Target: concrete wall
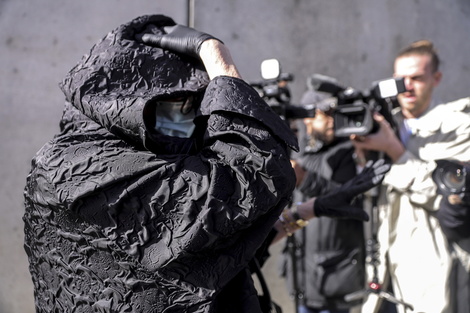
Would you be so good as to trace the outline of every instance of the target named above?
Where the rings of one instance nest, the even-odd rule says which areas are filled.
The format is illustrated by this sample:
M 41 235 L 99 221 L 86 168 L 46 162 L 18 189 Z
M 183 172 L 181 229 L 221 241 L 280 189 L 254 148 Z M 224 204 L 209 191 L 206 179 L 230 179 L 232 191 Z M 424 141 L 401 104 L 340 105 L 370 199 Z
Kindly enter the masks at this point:
M 305 88 L 306 77 L 313 73 L 317 72 L 337 78 L 346 85 L 363 90 L 369 88 L 373 81 L 390 77 L 392 73 L 392 59 L 401 48 L 415 40 L 428 39 L 433 41 L 441 55 L 444 78 L 439 94 L 444 101 L 461 97 L 468 96 L 468 79 L 470 75 L 470 62 L 468 56 L 470 49 L 470 2 L 466 0 L 451 0 L 447 1 L 433 0 L 347 0 L 256 0 L 241 0 L 221 1 L 197 0 L 195 19 L 196 26 L 220 37 L 229 45 L 244 77 L 249 80 L 259 79 L 259 65 L 262 60 L 268 58 L 276 58 L 280 60 L 283 70 L 295 74 L 295 80 L 292 87 L 294 99 L 298 99 Z
M 441 53 L 443 61 L 444 80 L 439 94 L 443 101 L 468 96 L 470 42 L 468 38 L 470 31 L 470 2 L 466 0 L 401 0 L 350 0 L 346 1 L 294 0 L 233 0 L 219 1 L 195 0 L 195 26 L 220 38 L 230 47 L 244 77 L 249 81 L 259 80 L 259 64 L 263 59 L 276 57 L 280 60 L 284 71 L 293 73 L 296 78 L 292 85 L 293 99 L 297 101 L 304 90 L 306 76 L 318 72 L 335 77 L 345 84 L 361 89 L 368 88 L 372 81 L 389 77 L 391 73 L 391 60 L 398 49 L 412 41 L 423 38 L 432 39 Z M 31 281 L 23 248 L 22 192 L 32 156 L 57 131 L 64 98 L 57 83 L 91 46 L 113 28 L 139 15 L 151 13 L 161 13 L 171 16 L 178 22 L 185 24 L 187 20 L 187 0 L 139 0 L 135 1 L 117 0 L 64 0 L 59 2 L 52 0 L 1 0 L 0 5 L 0 183 L 0 283 L 0 313 L 30 313 L 34 311 Z M 273 256 L 265 267 L 274 295 L 288 313 L 291 309 L 290 301 L 285 293 L 283 283 L 276 277 L 277 255 L 281 246 L 273 247 Z

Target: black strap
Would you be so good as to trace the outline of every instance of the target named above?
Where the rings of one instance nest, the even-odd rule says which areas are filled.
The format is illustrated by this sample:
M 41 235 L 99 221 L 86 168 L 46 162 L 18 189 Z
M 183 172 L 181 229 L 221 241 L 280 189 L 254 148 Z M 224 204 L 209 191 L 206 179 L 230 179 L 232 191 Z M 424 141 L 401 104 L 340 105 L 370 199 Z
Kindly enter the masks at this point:
M 258 296 L 263 313 L 282 313 L 282 308 L 272 301 L 269 289 L 262 273 L 258 260 L 254 258 L 251 263 L 250 267 L 253 272 L 257 277 L 262 291 L 262 295 L 258 295 Z

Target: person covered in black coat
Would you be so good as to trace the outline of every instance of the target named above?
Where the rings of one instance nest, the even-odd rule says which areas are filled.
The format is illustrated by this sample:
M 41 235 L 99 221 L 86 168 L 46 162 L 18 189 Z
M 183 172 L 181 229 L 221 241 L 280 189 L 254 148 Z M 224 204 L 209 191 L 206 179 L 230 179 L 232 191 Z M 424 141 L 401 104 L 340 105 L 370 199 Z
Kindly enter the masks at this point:
M 289 149 L 297 149 L 296 139 L 288 127 L 241 77 L 225 44 L 212 36 L 175 23 L 171 18 L 161 15 L 147 15 L 135 19 L 113 30 L 97 43 L 67 75 L 60 85 L 66 100 L 59 133 L 36 153 L 25 189 L 25 250 L 28 256 L 34 288 L 36 311 L 41 312 L 262 312 L 251 274 L 249 264 L 264 243 L 278 233 L 274 227 L 283 209 L 288 205 L 295 182 L 295 176 L 289 160 Z M 382 178 L 387 168 L 374 166 L 362 180 L 361 189 L 369 188 Z M 321 200 L 311 214 L 322 215 L 338 205 L 337 198 Z M 341 197 L 346 202 L 359 190 L 355 189 Z

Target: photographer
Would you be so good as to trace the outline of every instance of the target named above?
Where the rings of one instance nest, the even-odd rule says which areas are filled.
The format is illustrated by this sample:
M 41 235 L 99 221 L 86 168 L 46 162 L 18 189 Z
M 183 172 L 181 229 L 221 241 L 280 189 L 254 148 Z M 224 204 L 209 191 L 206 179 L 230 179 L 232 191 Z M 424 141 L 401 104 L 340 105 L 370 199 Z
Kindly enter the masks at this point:
M 420 41 L 412 44 L 401 51 L 394 61 L 394 76 L 404 78 L 406 91 L 398 96 L 399 107 L 392 113 L 400 134 L 399 139 L 388 122 L 381 115 L 376 115 L 375 119 L 380 126 L 379 132 L 364 136 L 352 136 L 358 149 L 384 152 L 393 162 L 391 170 L 385 177 L 380 194 L 380 223 L 378 231 L 381 255 L 380 272 L 383 279 L 389 273 L 395 296 L 412 305 L 415 312 L 425 312 L 446 313 L 453 312 L 449 291 L 449 281 L 453 260 L 447 241 L 436 217 L 436 212 L 439 208 L 440 197 L 436 193 L 436 188 L 431 176 L 438 159 L 447 159 L 470 160 L 470 116 L 464 110 L 468 105 L 470 99 L 466 98 L 448 104 L 440 104 L 433 97 L 433 91 L 440 83 L 442 74 L 439 70 L 439 57 L 430 41 Z M 372 313 L 378 306 L 374 297 L 369 297 L 368 302 L 363 307 L 363 312 Z M 397 305 L 398 312 L 403 312 L 407 309 Z
M 240 76 L 227 48 L 222 42 L 207 34 L 174 23 L 171 18 L 159 14 L 137 18 L 115 29 L 93 47 L 67 75 L 60 85 L 66 99 L 59 134 L 41 148 L 34 158 L 25 189 L 25 248 L 30 264 L 37 312 L 208 312 L 262 312 L 248 265 L 268 237 L 285 235 L 279 217 L 290 200 L 296 179 L 289 160 L 288 147 L 296 149 L 296 139 L 287 126 Z M 379 183 L 388 168 L 377 163 L 335 197 L 326 197 L 307 207 L 301 213 L 306 218 L 324 215 L 339 216 L 355 195 Z M 290 223 L 284 229 L 294 228 Z M 356 213 L 364 218 L 361 210 Z
M 361 302 L 357 301 L 348 302 L 344 299 L 346 295 L 355 292 L 364 288 L 365 270 L 364 232 L 363 221 L 354 219 L 334 219 L 326 217 L 322 217 L 311 221 L 302 231 L 295 233 L 295 248 L 290 241 L 286 242 L 282 257 L 282 274 L 286 279 L 288 288 L 291 294 L 300 299 L 298 313 L 328 312 L 335 313 L 346 313 L 354 306 Z M 303 200 L 327 194 L 357 175 L 358 170 L 355 160 L 355 150 L 349 138 L 340 138 L 335 136 L 333 112 L 336 106 L 336 99 L 309 89 L 304 94 L 301 101 L 302 106 L 312 103 L 316 103 L 316 113 L 314 117 L 302 119 L 306 126 L 306 146 L 303 153 L 293 161 L 297 179 L 297 189 L 301 194 Z M 361 195 L 354 200 L 354 205 L 359 208 L 363 207 Z M 295 252 L 295 260 L 291 257 Z

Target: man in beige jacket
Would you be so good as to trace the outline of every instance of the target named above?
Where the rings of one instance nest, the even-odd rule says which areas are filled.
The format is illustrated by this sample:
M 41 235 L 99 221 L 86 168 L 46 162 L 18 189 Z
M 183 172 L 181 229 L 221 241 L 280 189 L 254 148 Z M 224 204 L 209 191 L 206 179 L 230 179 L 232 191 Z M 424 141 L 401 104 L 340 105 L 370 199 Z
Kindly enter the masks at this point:
M 381 116 L 374 116 L 380 127 L 378 132 L 365 136 L 351 136 L 357 147 L 366 150 L 381 151 L 391 159 L 393 164 L 382 185 L 379 204 L 379 216 L 378 237 L 380 245 L 380 260 L 379 270 L 381 282 L 389 273 L 395 297 L 413 306 L 415 312 L 438 313 L 453 313 L 450 301 L 449 281 L 453 258 L 447 241 L 435 216 L 435 212 L 439 207 L 441 196 L 437 195 L 436 188 L 431 175 L 436 166 L 435 160 L 444 159 L 470 160 L 470 115 L 466 111 L 470 106 L 470 98 L 461 99 L 452 103 L 438 104 L 432 96 L 434 88 L 439 85 L 442 75 L 439 69 L 439 58 L 431 42 L 421 41 L 414 43 L 399 53 L 394 64 L 395 76 L 404 78 L 406 91 L 398 96 L 400 107 L 393 112 L 400 135 L 398 139 L 389 123 Z M 377 312 L 380 302 L 373 292 L 363 308 L 363 312 Z M 397 305 L 398 312 L 412 312 L 403 305 Z

